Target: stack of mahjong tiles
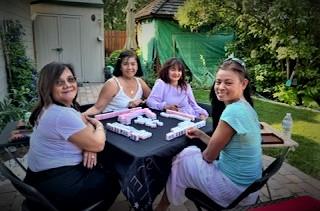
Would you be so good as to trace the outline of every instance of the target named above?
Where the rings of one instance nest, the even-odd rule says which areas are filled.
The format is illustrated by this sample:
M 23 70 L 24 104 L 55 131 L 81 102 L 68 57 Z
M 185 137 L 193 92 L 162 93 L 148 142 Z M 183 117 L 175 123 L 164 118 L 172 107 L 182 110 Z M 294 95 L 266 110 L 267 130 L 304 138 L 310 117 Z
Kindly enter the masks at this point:
M 157 117 L 155 113 L 153 112 L 148 108 L 143 108 L 145 109 L 139 108 L 141 109 L 138 109 L 121 114 L 118 117 L 118 121 L 123 124 L 127 125 L 131 124 L 131 120 L 139 116 L 143 116 L 144 115 L 153 120 L 155 120 Z
M 158 125 L 161 126 L 164 124 L 156 119 L 156 114 L 149 109 L 147 108 L 142 109 L 141 107 L 137 107 L 139 108 L 126 109 L 118 111 L 102 114 L 96 115 L 95 118 L 99 119 L 97 120 L 102 120 L 112 118 L 118 116 L 118 121 L 121 123 L 115 122 L 117 123 L 108 123 L 106 124 L 106 128 L 114 132 L 128 137 L 133 140 L 137 141 L 146 139 L 152 136 L 152 133 L 149 132 L 144 130 L 138 130 L 135 128 L 127 125 L 131 124 L 131 120 L 135 118 L 140 116 L 145 115 L 151 120 L 148 121 L 144 120 L 143 124 L 145 124 L 148 126 L 153 127 Z M 142 123 L 142 119 L 140 119 L 141 124 Z
M 172 132 L 167 133 L 166 136 L 166 140 L 171 140 L 175 138 L 185 134 L 188 128 L 197 127 L 195 128 L 200 128 L 205 126 L 206 125 L 206 121 L 204 120 L 197 122 L 191 122 L 195 120 L 195 116 L 193 115 L 188 114 L 176 111 L 170 110 L 166 110 L 166 112 L 161 112 L 160 115 L 164 117 L 171 118 L 173 118 L 184 121 L 179 123 L 178 124 L 178 125 L 170 130 Z
M 171 128 L 171 132 L 167 133 L 166 136 L 166 140 L 171 140 L 175 138 L 185 134 L 187 130 L 188 129 L 193 127 L 200 128 L 206 126 L 206 122 L 207 121 L 203 120 L 198 122 L 185 121 L 178 123 L 177 127 Z
M 135 141 L 146 139 L 152 136 L 152 133 L 149 132 L 144 130 L 137 130 L 136 128 L 129 126 L 116 122 L 114 123 L 108 123 L 106 124 L 106 128 L 116 133 L 126 136 Z

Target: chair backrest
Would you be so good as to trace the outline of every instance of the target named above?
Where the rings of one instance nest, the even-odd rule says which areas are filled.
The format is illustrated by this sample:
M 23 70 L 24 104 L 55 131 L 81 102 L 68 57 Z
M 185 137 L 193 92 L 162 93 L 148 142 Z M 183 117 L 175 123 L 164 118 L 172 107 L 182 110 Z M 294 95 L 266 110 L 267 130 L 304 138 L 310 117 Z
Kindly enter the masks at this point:
M 208 112 L 210 118 L 212 115 L 212 108 L 210 104 L 202 103 L 197 102 L 197 103 L 200 107 L 204 109 Z
M 81 105 L 80 108 L 80 112 L 84 112 L 88 109 L 92 107 L 94 104 L 83 104 L 85 105 Z
M 272 177 L 275 173 L 279 172 L 278 171 L 281 167 L 285 158 L 285 156 L 283 155 L 277 158 L 263 171 L 262 176 L 260 179 L 258 179 L 254 182 L 243 192 L 226 208 L 232 208 L 239 204 L 240 200 L 241 201 L 250 194 L 255 192 L 259 190 L 266 184 L 270 177 Z
M 37 207 L 41 207 L 42 210 L 53 211 L 58 211 L 41 193 L 31 186 L 27 184 L 21 180 L 6 166 L 1 162 L 0 163 L 0 171 L 3 176 L 10 180 L 13 186 L 25 197 L 28 204 L 29 204 L 37 205 Z

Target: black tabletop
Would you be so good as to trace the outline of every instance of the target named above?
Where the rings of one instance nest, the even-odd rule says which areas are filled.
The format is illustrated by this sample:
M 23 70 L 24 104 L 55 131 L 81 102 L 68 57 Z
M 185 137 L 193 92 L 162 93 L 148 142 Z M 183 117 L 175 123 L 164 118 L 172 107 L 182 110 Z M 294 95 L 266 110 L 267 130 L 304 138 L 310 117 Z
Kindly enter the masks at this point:
M 109 143 L 117 148 L 119 148 L 126 153 L 136 158 L 141 157 L 145 157 L 153 155 L 161 155 L 161 153 L 165 153 L 176 152 L 177 148 L 179 148 L 186 145 L 186 142 L 191 141 L 186 138 L 185 135 L 178 137 L 168 141 L 166 139 L 166 134 L 181 121 L 176 119 L 163 117 L 159 115 L 161 113 L 158 111 L 154 111 L 157 115 L 158 120 L 164 123 L 164 126 L 159 126 L 155 128 L 148 127 L 144 125 L 136 124 L 132 121 L 130 125 L 134 127 L 139 130 L 143 129 L 147 131 L 152 133 L 151 137 L 144 140 L 136 141 L 132 140 L 128 137 L 124 136 L 108 130 L 106 131 L 107 137 L 107 143 Z M 212 130 L 212 124 L 207 122 L 206 126 L 201 128 L 204 132 L 208 132 Z M 115 122 L 117 121 L 117 117 L 109 119 L 102 120 L 103 124 Z M 196 122 L 200 121 L 199 118 Z

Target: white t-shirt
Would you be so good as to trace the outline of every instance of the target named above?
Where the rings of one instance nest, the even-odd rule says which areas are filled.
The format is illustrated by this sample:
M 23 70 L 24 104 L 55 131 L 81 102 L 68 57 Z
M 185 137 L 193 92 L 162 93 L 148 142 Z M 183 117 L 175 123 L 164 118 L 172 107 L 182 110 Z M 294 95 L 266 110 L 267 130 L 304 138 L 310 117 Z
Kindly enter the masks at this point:
M 65 107 L 53 104 L 43 111 L 39 121 L 38 125 L 33 128 L 33 132 L 30 139 L 30 146 L 28 154 L 28 166 L 32 171 L 36 172 L 63 166 L 70 166 L 79 164 L 83 159 L 82 154 L 82 150 L 68 140 L 70 136 L 83 129 L 87 126 L 85 124 L 81 118 L 81 114 L 73 108 Z

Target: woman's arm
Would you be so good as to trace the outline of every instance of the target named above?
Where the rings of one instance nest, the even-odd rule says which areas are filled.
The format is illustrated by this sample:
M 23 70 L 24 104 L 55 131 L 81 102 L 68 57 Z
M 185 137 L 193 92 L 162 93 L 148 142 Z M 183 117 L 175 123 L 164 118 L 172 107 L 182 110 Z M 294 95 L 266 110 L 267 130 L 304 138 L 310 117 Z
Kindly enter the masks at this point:
M 164 95 L 165 87 L 166 83 L 159 79 L 158 79 L 155 83 L 148 98 L 147 99 L 146 103 L 148 107 L 154 109 L 158 110 L 162 110 L 165 108 L 166 104 L 166 101 L 165 103 L 163 97 Z
M 225 122 L 220 120 L 217 127 L 212 136 L 206 148 L 203 152 L 203 159 L 207 161 L 207 162 L 211 162 L 217 158 L 220 152 L 230 141 L 235 132 L 236 131 Z
M 188 83 L 187 93 L 189 101 L 190 106 L 191 106 L 197 115 L 198 118 L 204 119 L 208 117 L 209 115 L 207 111 L 198 105 L 193 94 L 193 92 L 190 85 Z
M 149 97 L 151 90 L 144 80 L 140 78 L 139 79 L 143 92 L 143 98 L 146 99 Z
M 93 106 L 83 113 L 83 114 L 88 115 L 93 115 L 101 113 L 111 101 L 118 91 L 119 89 L 118 85 L 116 83 L 114 78 L 111 78 L 105 83 L 100 92 L 99 95 L 97 102 Z
M 75 133 L 69 137 L 69 141 L 70 141 L 85 151 L 94 152 L 99 152 L 103 150 L 105 145 L 106 138 L 105 131 L 103 125 L 100 121 L 93 118 L 90 118 L 86 116 L 87 117 L 85 117 L 88 122 L 86 127 L 78 132 Z
M 187 138 L 188 137 L 192 139 L 197 138 L 201 140 L 201 141 L 207 145 L 208 144 L 210 140 L 210 136 L 209 136 L 201 130 L 197 128 L 191 128 L 186 131 Z

